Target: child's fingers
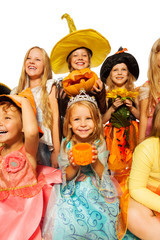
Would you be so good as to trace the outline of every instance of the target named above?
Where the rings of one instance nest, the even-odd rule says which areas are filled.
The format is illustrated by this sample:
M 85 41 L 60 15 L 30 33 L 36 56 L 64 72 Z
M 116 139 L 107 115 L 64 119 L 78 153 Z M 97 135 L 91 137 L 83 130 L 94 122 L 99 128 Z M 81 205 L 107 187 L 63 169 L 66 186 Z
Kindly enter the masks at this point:
M 72 156 L 69 161 L 71 165 L 76 166 L 75 161 L 74 163 L 74 158 Z
M 92 145 L 92 153 L 93 155 L 97 155 L 98 153 L 97 147 L 94 145 Z
M 98 155 L 93 155 L 92 158 L 92 163 L 96 162 L 98 158 Z
M 72 150 L 69 150 L 68 153 L 68 157 L 69 163 L 73 166 L 77 166 L 77 165 L 74 161 Z
M 96 146 L 94 145 L 92 145 L 92 163 L 95 163 L 97 161 L 98 157 L 98 151 Z

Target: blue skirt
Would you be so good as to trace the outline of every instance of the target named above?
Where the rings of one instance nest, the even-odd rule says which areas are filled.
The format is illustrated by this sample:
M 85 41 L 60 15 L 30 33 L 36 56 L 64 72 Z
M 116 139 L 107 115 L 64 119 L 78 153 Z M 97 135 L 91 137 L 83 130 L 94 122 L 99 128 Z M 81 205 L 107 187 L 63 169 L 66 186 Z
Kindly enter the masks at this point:
M 79 182 L 75 182 L 75 189 L 74 193 L 70 197 L 66 197 L 62 196 L 61 191 L 61 185 L 56 185 L 53 187 L 47 210 L 43 226 L 43 238 L 47 240 L 98 240 L 102 239 L 107 240 L 117 240 L 116 227 L 117 216 L 119 213 L 119 201 L 117 197 L 113 199 L 108 200 L 98 192 L 98 189 L 94 186 L 92 182 L 91 177 L 87 177 L 84 181 Z

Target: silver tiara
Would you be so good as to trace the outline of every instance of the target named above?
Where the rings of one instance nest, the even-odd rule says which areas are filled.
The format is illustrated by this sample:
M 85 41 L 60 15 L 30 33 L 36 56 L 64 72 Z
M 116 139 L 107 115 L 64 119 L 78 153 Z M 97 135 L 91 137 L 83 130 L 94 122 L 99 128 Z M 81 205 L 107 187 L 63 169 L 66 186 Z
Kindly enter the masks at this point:
M 98 108 L 97 102 L 96 101 L 94 97 L 95 96 L 89 96 L 84 89 L 81 89 L 79 94 L 74 97 L 71 97 L 68 103 L 67 109 L 68 108 L 74 103 L 82 101 L 88 101 L 94 104 L 96 104 L 94 105 Z

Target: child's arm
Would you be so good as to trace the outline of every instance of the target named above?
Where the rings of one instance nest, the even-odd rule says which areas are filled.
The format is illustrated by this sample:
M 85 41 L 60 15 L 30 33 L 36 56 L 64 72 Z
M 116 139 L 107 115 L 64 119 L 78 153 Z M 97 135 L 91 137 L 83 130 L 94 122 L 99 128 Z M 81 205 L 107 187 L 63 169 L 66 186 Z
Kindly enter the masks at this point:
M 104 83 L 100 80 L 102 79 L 99 79 L 96 81 L 97 85 L 96 87 L 94 84 L 93 89 L 93 93 L 95 96 L 98 106 L 100 110 L 100 113 L 103 114 L 105 113 L 107 109 L 106 100 L 106 92 Z
M 159 138 L 157 142 L 155 142 L 153 138 L 149 138 L 137 146 L 134 152 L 133 157 L 132 167 L 131 169 L 129 181 L 129 189 L 131 197 L 136 200 L 136 201 L 153 210 L 160 212 L 160 196 L 147 188 L 149 177 L 150 175 L 154 176 L 154 173 L 152 173 L 153 163 L 157 161 L 157 168 L 156 172 L 158 173 L 160 171 L 158 162 L 159 160 Z M 157 179 L 157 183 L 156 183 L 156 179 L 152 179 L 153 183 L 155 183 L 158 185 L 159 179 Z
M 68 159 L 70 163 L 70 165 L 66 167 L 65 171 L 66 173 L 66 179 L 67 181 L 71 181 L 77 174 L 77 173 L 80 168 L 80 166 L 75 164 L 74 161 L 71 149 L 69 152 L 68 150 Z
M 96 146 L 94 145 L 92 145 L 93 159 L 92 163 L 91 164 L 95 172 L 96 172 L 100 179 L 101 179 L 103 174 L 104 166 L 100 161 L 98 158 L 98 151 Z
M 139 119 L 140 118 L 140 114 L 139 105 L 138 98 L 136 98 L 135 101 L 136 107 L 133 106 L 133 102 L 129 99 L 126 99 L 124 102 L 124 103 L 128 108 L 133 115 L 134 115 L 136 119 Z
M 57 100 L 55 96 L 56 87 L 54 86 L 53 86 L 50 94 L 49 95 L 49 100 L 52 112 L 53 120 L 52 134 L 52 138 L 54 149 L 51 155 L 51 163 L 52 167 L 58 168 L 58 157 L 60 150 L 60 144 L 59 127 L 59 115 L 58 104 Z
M 112 105 L 111 106 L 102 117 L 103 122 L 104 124 L 110 120 L 111 116 L 111 114 L 115 112 L 117 108 L 121 106 L 122 104 L 123 106 L 123 103 L 120 98 L 116 98 Z
M 24 143 L 26 152 L 28 155 L 29 153 L 28 158 L 34 168 L 36 168 L 36 156 L 38 148 L 39 140 L 39 132 L 37 120 L 34 112 L 29 100 L 26 98 L 15 95 L 11 96 L 16 100 L 21 103 L 22 111 L 22 120 L 24 136 L 25 140 Z

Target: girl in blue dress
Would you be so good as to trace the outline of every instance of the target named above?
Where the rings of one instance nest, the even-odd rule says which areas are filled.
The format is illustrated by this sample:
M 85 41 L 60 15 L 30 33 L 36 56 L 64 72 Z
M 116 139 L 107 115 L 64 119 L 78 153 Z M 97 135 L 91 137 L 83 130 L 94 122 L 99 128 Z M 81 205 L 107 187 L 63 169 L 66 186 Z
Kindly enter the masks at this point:
M 100 113 L 95 100 L 82 92 L 78 95 L 69 101 L 64 123 L 64 133 L 66 138 L 62 141 L 60 154 L 59 157 L 59 165 L 62 170 L 62 175 L 63 181 L 62 186 L 58 185 L 53 188 L 49 202 L 43 226 L 43 239 L 50 239 L 58 240 L 63 239 L 117 239 L 116 225 L 117 217 L 119 210 L 119 202 L 116 190 L 109 176 L 108 172 L 107 161 L 108 153 L 104 139 L 104 132 Z M 92 163 L 84 166 L 76 165 L 72 154 L 72 147 L 78 143 L 90 143 L 92 146 L 92 151 L 94 154 L 92 158 Z
M 94 98 L 89 96 L 82 90 L 79 95 L 70 99 L 68 105 L 64 122 L 64 138 L 61 144 L 61 148 L 59 158 L 59 165 L 62 171 L 62 185 L 54 185 L 49 202 L 43 226 L 43 238 L 46 240 L 54 239 L 55 240 L 80 240 L 84 239 L 93 240 L 99 239 L 110 240 L 121 239 L 118 237 L 117 218 L 119 211 L 119 203 L 117 191 L 108 173 L 108 169 L 107 160 L 109 152 L 107 151 L 104 136 L 104 131 L 101 116 L 96 102 Z M 92 147 L 92 156 L 91 163 L 85 166 L 86 157 L 81 164 L 82 165 L 75 164 L 73 149 L 74 145 L 80 143 L 89 143 Z M 132 236 L 128 238 L 126 234 L 125 239 L 134 239 Z

